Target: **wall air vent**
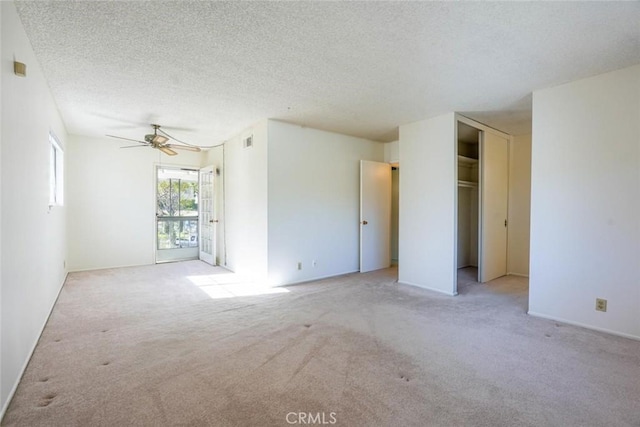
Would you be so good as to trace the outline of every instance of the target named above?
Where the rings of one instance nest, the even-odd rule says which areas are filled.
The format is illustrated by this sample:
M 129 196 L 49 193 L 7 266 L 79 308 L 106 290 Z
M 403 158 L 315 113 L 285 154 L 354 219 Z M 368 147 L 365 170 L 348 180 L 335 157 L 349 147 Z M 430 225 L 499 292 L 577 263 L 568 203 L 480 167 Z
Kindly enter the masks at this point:
M 252 135 L 247 137 L 243 140 L 243 148 L 249 148 L 253 147 L 253 137 Z

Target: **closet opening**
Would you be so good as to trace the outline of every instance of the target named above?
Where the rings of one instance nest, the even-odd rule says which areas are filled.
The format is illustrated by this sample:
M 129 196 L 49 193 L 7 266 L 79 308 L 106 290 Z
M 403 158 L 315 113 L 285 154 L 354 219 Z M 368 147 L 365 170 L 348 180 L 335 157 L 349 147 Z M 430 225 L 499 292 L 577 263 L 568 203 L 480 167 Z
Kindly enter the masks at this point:
M 456 247 L 454 267 L 457 275 L 456 286 L 477 283 L 485 283 L 507 274 L 508 180 L 508 163 L 509 135 L 463 117 L 459 116 L 456 129 L 457 169 L 457 202 Z
M 391 261 L 391 265 L 397 267 L 399 260 L 399 191 L 399 181 L 400 177 L 399 164 L 397 163 L 391 163 L 391 228 L 390 239 Z
M 457 174 L 458 178 L 457 199 L 457 280 L 458 284 L 469 282 L 479 282 L 479 277 L 478 271 L 479 259 L 480 224 L 479 209 L 480 145 L 481 131 L 465 123 L 458 121 L 457 128 Z

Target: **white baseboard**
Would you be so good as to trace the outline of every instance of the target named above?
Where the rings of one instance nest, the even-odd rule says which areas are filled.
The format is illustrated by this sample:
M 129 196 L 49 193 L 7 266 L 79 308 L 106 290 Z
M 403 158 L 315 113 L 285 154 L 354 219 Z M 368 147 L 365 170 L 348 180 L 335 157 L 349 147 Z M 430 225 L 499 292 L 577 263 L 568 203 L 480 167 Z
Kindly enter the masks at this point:
M 0 423 L 1 423 L 22 378 L 31 359 L 46 325 L 57 302 L 66 281 L 69 272 L 67 271 L 59 288 L 56 296 L 49 310 L 49 312 L 31 349 L 21 369 L 17 379 L 14 384 L 4 403 L 0 412 Z
M 527 274 L 518 273 L 514 272 L 508 272 L 507 275 L 509 275 L 513 276 L 529 278 L 529 275 Z
M 96 271 L 114 269 L 135 267 L 152 266 L 157 264 L 154 262 L 150 264 L 134 264 L 128 265 L 104 266 L 100 267 L 100 266 L 84 268 L 70 268 L 69 273 L 85 272 L 90 271 Z
M 454 292 L 447 292 L 440 289 L 426 286 L 410 282 L 402 281 L 398 281 L 399 284 L 407 285 L 416 287 L 427 290 L 436 292 L 449 296 L 454 296 L 458 295 L 458 292 L 452 293 Z
M 527 311 L 530 316 L 556 321 L 579 327 L 622 337 L 634 340 L 640 341 L 640 336 L 637 336 L 621 332 L 611 330 L 581 323 L 573 321 L 540 313 L 531 311 Z
M 321 280 L 331 278 L 342 276 L 359 272 L 359 270 L 353 270 L 355 271 L 350 271 L 333 274 L 312 278 L 304 279 L 300 281 L 290 282 L 283 284 L 274 285 L 274 287 L 293 286 Z

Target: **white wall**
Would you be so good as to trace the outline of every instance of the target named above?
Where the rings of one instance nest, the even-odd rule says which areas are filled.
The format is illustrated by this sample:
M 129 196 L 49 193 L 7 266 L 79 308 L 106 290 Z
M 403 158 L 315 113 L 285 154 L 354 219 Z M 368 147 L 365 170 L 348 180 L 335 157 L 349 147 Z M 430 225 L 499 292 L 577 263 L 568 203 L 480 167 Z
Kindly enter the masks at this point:
M 509 181 L 508 236 L 508 270 L 509 274 L 529 276 L 530 217 L 531 175 L 531 134 L 513 136 L 510 146 Z
M 401 126 L 400 131 L 400 180 L 399 281 L 448 294 L 454 294 L 456 287 L 454 245 L 455 239 L 456 175 L 455 170 L 457 163 L 455 156 L 455 113 L 449 113 L 437 117 Z
M 640 339 L 640 190 L 640 65 L 533 93 L 530 290 L 529 305 L 530 314 L 561 320 Z M 595 298 L 608 299 L 608 312 L 595 311 Z
M 0 103 L 2 107 L 0 121 L 2 125 L 0 136 L 1 148 L 0 189 L 2 212 L 0 223 L 0 252 L 1 256 L 0 291 L 0 406 L 3 413 L 43 328 L 67 273 L 64 266 L 67 253 L 65 234 L 65 207 L 49 207 L 49 130 L 53 131 L 67 150 L 67 136 L 44 77 L 17 15 L 13 2 L 1 2 Z M 13 59 L 27 64 L 27 77 L 16 77 L 13 72 Z
M 231 139 L 225 142 L 224 155 L 225 170 L 224 175 L 225 182 L 226 254 L 226 266 L 236 273 L 266 280 L 268 271 L 267 248 L 268 219 L 267 210 L 267 121 L 265 120 L 248 129 Z M 243 139 L 253 134 L 253 148 L 243 148 Z
M 270 120 L 268 129 L 269 149 L 268 193 L 269 225 L 269 281 L 273 284 L 295 283 L 359 270 L 359 212 L 360 160 L 384 161 L 384 147 L 383 143 L 298 126 Z M 302 262 L 302 270 L 297 269 L 297 262 Z M 311 264 L 315 259 L 316 267 Z
M 399 155 L 399 141 L 392 141 L 394 142 L 384 143 L 384 162 L 391 163 L 398 163 L 400 158 Z
M 122 143 L 108 138 L 91 138 L 72 135 L 69 139 L 67 154 L 67 188 L 69 256 L 68 268 L 72 271 L 150 264 L 155 263 L 155 168 L 156 164 L 184 166 L 200 168 L 202 154 L 182 150 L 179 155 L 170 157 L 157 150 L 145 147 L 128 149 L 121 149 Z
M 2 226 L 2 175 L 0 171 L 0 423 L 4 414 L 5 402 L 6 398 L 4 396 L 2 391 L 3 377 L 2 372 L 3 370 L 2 357 L 2 292 L 3 285 L 2 284 Z M 2 165 L 2 140 L 3 130 L 2 122 L 4 118 L 2 111 L 2 105 L 4 104 L 4 100 L 1 95 L 4 78 L 4 74 L 6 71 L 5 58 L 2 53 L 4 50 L 1 41 L 5 37 L 1 30 L 4 26 L 2 19 L 3 14 L 2 12 L 3 8 L 0 6 L 0 89 L 0 165 Z
M 224 146 L 223 144 L 203 152 L 203 157 L 201 167 L 213 166 L 215 171 L 220 171 L 214 178 L 215 206 L 216 218 L 218 222 L 216 225 L 216 261 L 217 265 L 224 266 L 226 262 L 225 255 L 226 251 L 225 244 L 226 239 L 225 232 L 226 223 L 224 213 L 225 209 L 224 204 Z

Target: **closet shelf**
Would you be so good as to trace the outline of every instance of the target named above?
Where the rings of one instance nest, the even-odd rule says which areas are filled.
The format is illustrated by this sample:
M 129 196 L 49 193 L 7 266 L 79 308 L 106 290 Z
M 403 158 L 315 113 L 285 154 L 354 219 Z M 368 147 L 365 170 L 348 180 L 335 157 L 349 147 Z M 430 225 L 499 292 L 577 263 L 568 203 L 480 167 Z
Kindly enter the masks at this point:
M 462 163 L 474 164 L 478 163 L 478 159 L 476 159 L 460 155 L 458 155 L 458 161 Z
M 472 188 L 476 188 L 478 187 L 478 183 L 476 182 L 460 180 L 458 180 L 458 186 L 461 187 Z

